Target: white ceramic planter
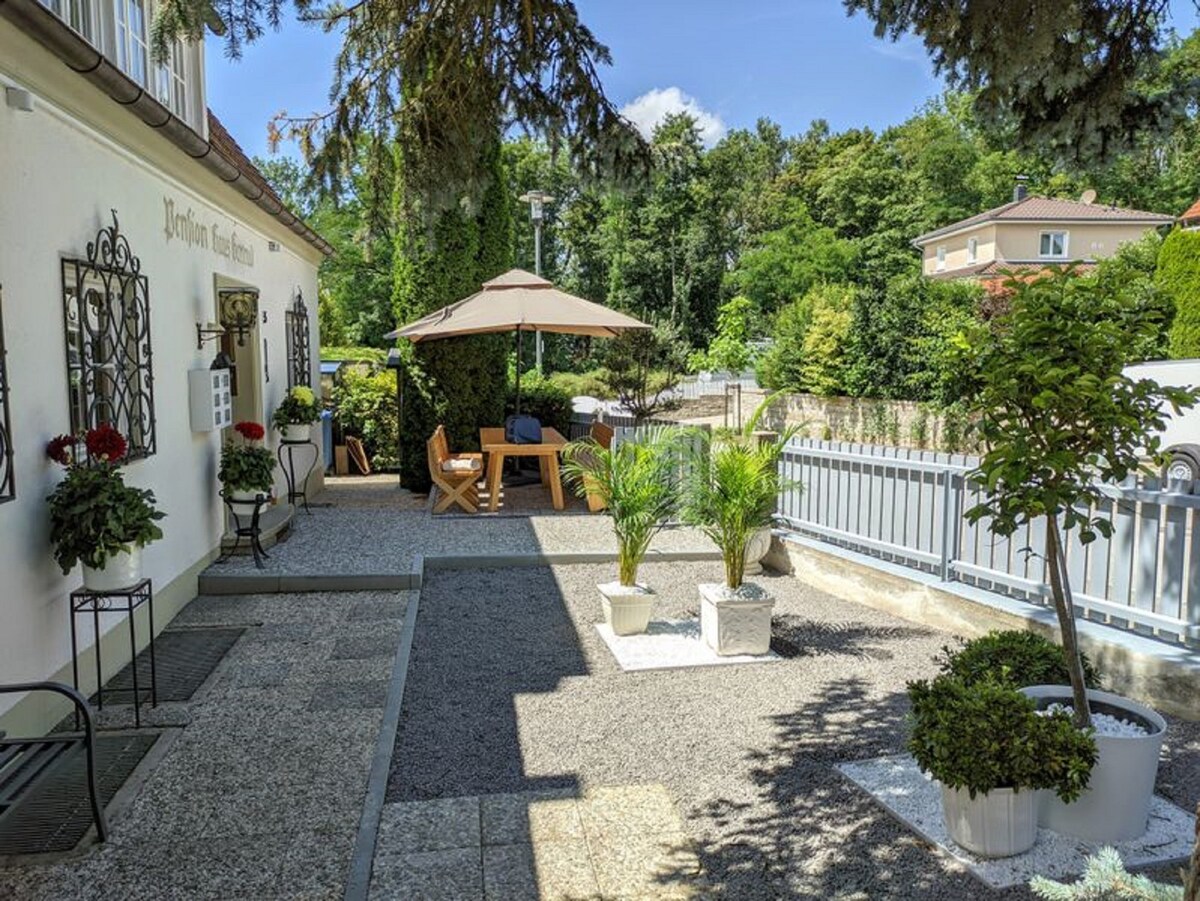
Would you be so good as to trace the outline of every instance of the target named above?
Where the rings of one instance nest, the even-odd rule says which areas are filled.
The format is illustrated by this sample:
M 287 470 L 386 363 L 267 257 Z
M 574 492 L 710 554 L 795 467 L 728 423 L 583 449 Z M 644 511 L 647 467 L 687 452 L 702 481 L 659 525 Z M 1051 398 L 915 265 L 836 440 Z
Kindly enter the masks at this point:
M 757 531 L 752 535 L 747 544 L 744 569 L 744 575 L 757 575 L 762 573 L 763 567 L 761 562 L 771 549 L 772 534 L 770 526 Z
M 264 504 L 267 498 L 267 492 L 261 492 L 250 490 L 228 489 L 227 494 L 230 503 L 250 511 L 259 503 L 258 499 L 260 495 L 264 498 Z
M 289 443 L 297 443 L 309 441 L 312 427 L 311 423 L 298 424 L 293 423 L 285 426 L 280 429 L 282 441 Z
M 601 596 L 605 620 L 616 635 L 630 635 L 643 633 L 647 629 L 654 605 L 655 593 L 645 585 L 624 586 L 615 581 L 598 585 Z
M 703 640 L 720 656 L 747 655 L 768 654 L 771 634 L 771 618 L 775 599 L 764 589 L 755 583 L 745 583 L 734 592 L 721 583 L 706 583 L 699 586 L 701 598 L 701 632 Z
M 109 556 L 103 568 L 97 569 L 84 564 L 82 567 L 84 587 L 89 590 L 101 592 L 118 591 L 128 588 L 141 580 L 142 568 L 142 548 L 135 544 L 129 552 L 120 552 Z
M 1114 843 L 1137 838 L 1146 832 L 1166 723 L 1159 714 L 1146 706 L 1110 693 L 1092 689 L 1087 692 L 1092 713 L 1104 713 L 1145 726 L 1150 734 L 1142 736 L 1095 735 L 1099 756 L 1089 779 L 1089 788 L 1074 802 L 1067 804 L 1050 791 L 1043 793 L 1039 815 L 1039 824 L 1054 831 L 1099 843 Z M 1072 705 L 1071 687 L 1042 685 L 1022 689 L 1023 693 L 1035 698 L 1041 708 L 1053 703 Z
M 966 789 L 953 789 L 941 784 L 943 814 L 948 833 L 954 842 L 974 854 L 989 858 L 1007 857 L 1023 853 L 1033 847 L 1037 837 L 1039 792 L 1029 789 L 1018 791 L 1008 788 L 999 788 L 985 794 L 978 792 L 973 800 Z

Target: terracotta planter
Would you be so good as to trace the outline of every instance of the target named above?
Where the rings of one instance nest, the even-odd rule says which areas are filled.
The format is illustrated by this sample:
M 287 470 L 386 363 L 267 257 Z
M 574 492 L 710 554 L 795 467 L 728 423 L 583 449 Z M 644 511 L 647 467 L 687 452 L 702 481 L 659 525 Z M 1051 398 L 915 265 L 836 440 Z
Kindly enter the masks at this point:
M 616 582 L 597 585 L 601 595 L 605 619 L 616 635 L 630 635 L 644 633 L 647 629 L 654 605 L 655 593 L 645 585 L 624 586 Z
M 135 544 L 129 552 L 119 552 L 109 556 L 103 568 L 94 568 L 85 564 L 82 566 L 84 587 L 92 591 L 103 592 L 120 591 L 138 583 L 142 577 L 142 548 Z
M 736 591 L 720 583 L 706 583 L 699 586 L 701 598 L 701 632 L 703 640 L 720 656 L 744 655 L 761 655 L 769 652 L 770 646 L 772 612 L 775 600 L 765 589 L 755 583 L 745 583 Z
M 1010 788 L 998 788 L 986 793 L 979 793 L 972 799 L 966 789 L 953 789 L 941 784 L 943 814 L 947 831 L 954 842 L 974 854 L 989 858 L 1007 857 L 1023 853 L 1033 847 L 1037 837 L 1039 792 L 1031 789 L 1016 791 Z
M 1148 707 L 1111 693 L 1090 689 L 1087 693 L 1091 712 L 1108 714 L 1143 726 L 1149 733 L 1141 736 L 1095 735 L 1099 758 L 1090 776 L 1088 789 L 1074 802 L 1064 803 L 1052 792 L 1045 792 L 1040 806 L 1039 823 L 1054 831 L 1099 843 L 1116 843 L 1137 838 L 1146 832 L 1166 723 L 1161 716 Z M 1036 699 L 1040 708 L 1053 703 L 1072 705 L 1072 692 L 1069 686 L 1041 685 L 1021 689 L 1023 693 Z
M 280 428 L 281 440 L 286 443 L 300 443 L 310 441 L 312 423 L 291 423 Z

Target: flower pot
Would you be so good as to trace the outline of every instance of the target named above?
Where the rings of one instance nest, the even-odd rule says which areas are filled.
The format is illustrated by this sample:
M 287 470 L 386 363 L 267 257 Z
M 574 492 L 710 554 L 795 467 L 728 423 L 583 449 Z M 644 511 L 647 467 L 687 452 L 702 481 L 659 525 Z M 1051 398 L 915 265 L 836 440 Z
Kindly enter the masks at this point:
M 254 490 L 232 489 L 228 489 L 226 493 L 227 498 L 231 504 L 247 510 L 249 512 L 260 503 L 259 497 L 263 498 L 261 503 L 265 503 L 268 497 L 268 492 L 262 492 Z
M 745 563 L 743 571 L 745 575 L 756 575 L 762 573 L 763 567 L 761 562 L 770 551 L 772 539 L 772 532 L 769 526 L 758 530 L 751 535 L 746 547 Z
M 142 546 L 134 545 L 129 552 L 120 552 L 108 556 L 103 568 L 96 568 L 83 564 L 83 584 L 87 590 L 99 592 L 111 592 L 126 589 L 139 582 L 142 577 Z
M 630 635 L 644 633 L 648 626 L 654 603 L 654 591 L 643 585 L 625 586 L 615 582 L 597 585 L 601 594 L 605 620 L 616 635 Z
M 940 784 L 944 821 L 949 835 L 954 842 L 975 855 L 990 858 L 1007 857 L 1023 853 L 1033 846 L 1037 838 L 1039 796 L 1045 793 L 1029 789 L 1017 791 L 1010 788 L 997 788 L 987 793 L 979 793 L 972 799 L 967 789 L 954 789 Z
M 312 427 L 312 423 L 291 423 L 280 428 L 281 436 L 281 440 L 286 443 L 300 443 L 309 441 Z
M 1090 689 L 1087 693 L 1092 714 L 1105 714 L 1143 726 L 1149 734 L 1133 736 L 1095 734 L 1099 756 L 1090 776 L 1088 789 L 1074 802 L 1064 803 L 1052 792 L 1045 792 L 1040 806 L 1039 823 L 1054 831 L 1099 843 L 1114 843 L 1137 838 L 1146 832 L 1166 723 L 1156 712 L 1145 706 L 1111 693 Z M 1072 705 L 1071 687 L 1040 685 L 1021 689 L 1023 693 L 1036 699 L 1040 709 L 1055 703 Z
M 703 640 L 720 656 L 768 654 L 770 644 L 772 612 L 775 600 L 765 589 L 754 583 L 745 583 L 736 590 L 719 583 L 706 583 L 699 586 L 701 598 L 701 632 Z

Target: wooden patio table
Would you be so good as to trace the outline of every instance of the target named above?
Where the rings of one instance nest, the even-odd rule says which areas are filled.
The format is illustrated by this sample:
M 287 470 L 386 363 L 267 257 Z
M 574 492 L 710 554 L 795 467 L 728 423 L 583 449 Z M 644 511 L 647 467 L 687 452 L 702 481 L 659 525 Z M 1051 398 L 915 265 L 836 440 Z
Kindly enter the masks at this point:
M 542 484 L 549 486 L 554 509 L 561 510 L 565 507 L 558 456 L 567 441 L 558 431 L 550 427 L 542 427 L 542 443 L 511 443 L 505 440 L 505 431 L 503 427 L 488 427 L 480 429 L 480 443 L 482 451 L 487 455 L 487 483 L 489 494 L 488 512 L 495 512 L 498 505 L 503 464 L 507 457 L 533 456 L 538 458 Z

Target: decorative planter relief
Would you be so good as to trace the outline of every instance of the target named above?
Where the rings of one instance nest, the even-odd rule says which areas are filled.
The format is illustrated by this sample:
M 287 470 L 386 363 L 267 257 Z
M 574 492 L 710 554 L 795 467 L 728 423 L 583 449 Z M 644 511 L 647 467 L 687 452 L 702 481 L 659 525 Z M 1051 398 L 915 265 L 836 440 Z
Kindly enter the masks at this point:
M 755 583 L 745 583 L 737 589 L 731 589 L 720 583 L 706 583 L 699 586 L 701 598 L 701 631 L 703 640 L 721 656 L 744 655 L 760 655 L 768 653 L 770 644 L 772 612 L 775 600 L 765 589 Z

